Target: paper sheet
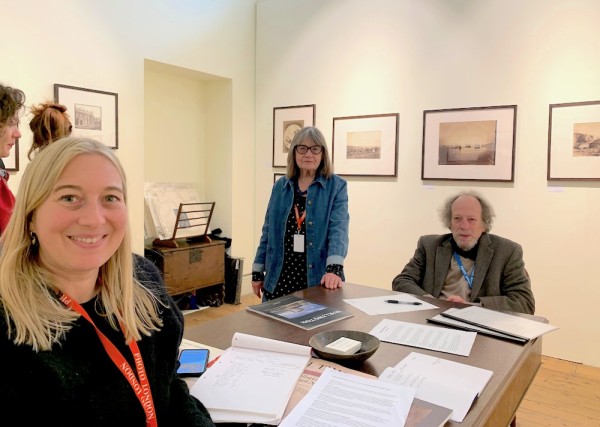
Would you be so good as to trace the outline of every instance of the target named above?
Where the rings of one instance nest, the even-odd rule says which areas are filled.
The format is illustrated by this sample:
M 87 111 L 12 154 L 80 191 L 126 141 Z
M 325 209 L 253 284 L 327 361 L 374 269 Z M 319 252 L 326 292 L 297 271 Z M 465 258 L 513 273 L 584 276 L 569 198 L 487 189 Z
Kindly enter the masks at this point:
M 312 425 L 382 427 L 404 427 L 415 393 L 414 388 L 393 384 L 336 371 L 327 367 L 323 373 L 308 393 L 281 423 L 279 427 L 298 427 Z
M 494 372 L 476 367 L 418 353 L 413 352 L 392 368 L 386 368 L 379 378 L 383 381 L 387 381 L 397 384 L 414 387 L 417 389 L 415 397 L 453 410 L 451 417 L 453 421 L 462 422 L 474 400 L 483 390 L 492 376 Z
M 383 319 L 380 323 L 373 328 L 369 333 L 377 337 L 382 341 L 455 354 L 463 356 L 468 356 L 471 350 L 477 334 L 474 332 L 461 331 L 438 327 L 422 325 L 406 322 L 397 321 L 388 319 Z
M 408 312 L 435 309 L 439 307 L 419 299 L 411 294 L 403 293 L 394 293 L 392 294 L 383 296 L 360 298 L 348 299 L 344 299 L 345 302 L 369 315 L 375 315 Z M 403 302 L 420 303 L 420 305 L 386 303 L 386 300 L 394 300 Z

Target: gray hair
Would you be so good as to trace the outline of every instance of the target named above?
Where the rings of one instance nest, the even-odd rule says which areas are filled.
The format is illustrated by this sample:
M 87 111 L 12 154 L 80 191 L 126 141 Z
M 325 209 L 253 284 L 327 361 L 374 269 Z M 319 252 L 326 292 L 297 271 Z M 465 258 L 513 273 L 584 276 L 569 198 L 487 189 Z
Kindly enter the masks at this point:
M 300 170 L 295 160 L 295 147 L 300 144 L 308 140 L 312 141 L 314 144 L 322 147 L 322 155 L 321 162 L 316 172 L 316 176 L 321 175 L 326 178 L 330 178 L 333 173 L 333 170 L 326 143 L 325 138 L 321 131 L 317 128 L 312 126 L 307 126 L 298 131 L 294 136 L 289 149 L 287 160 L 287 167 L 286 176 L 290 179 L 300 174 Z
M 452 204 L 460 197 L 465 196 L 469 196 L 473 197 L 479 201 L 482 211 L 482 221 L 485 226 L 485 231 L 488 232 L 491 230 L 495 213 L 490 203 L 478 193 L 472 190 L 467 191 L 463 191 L 451 197 L 447 198 L 440 211 L 440 218 L 445 227 L 449 228 L 450 230 L 452 218 Z

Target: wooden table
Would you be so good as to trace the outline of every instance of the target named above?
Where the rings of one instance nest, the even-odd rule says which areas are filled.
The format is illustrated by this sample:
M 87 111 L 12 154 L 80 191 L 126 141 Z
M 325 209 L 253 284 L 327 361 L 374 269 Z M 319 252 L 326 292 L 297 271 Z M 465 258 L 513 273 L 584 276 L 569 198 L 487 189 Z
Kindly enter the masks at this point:
M 386 367 L 393 366 L 413 351 L 490 370 L 494 373 L 483 392 L 475 402 L 462 423 L 448 422 L 452 426 L 498 426 L 505 427 L 509 425 L 526 391 L 541 364 L 542 337 L 523 345 L 485 336 L 478 334 L 470 354 L 466 357 L 383 342 L 375 354 L 360 366 L 352 368 L 378 376 Z M 392 294 L 391 290 L 346 283 L 342 289 L 330 290 L 320 287 L 310 288 L 295 294 L 311 301 L 339 308 L 354 313 L 353 317 L 308 331 L 246 311 L 239 312 L 186 329 L 184 333 L 185 338 L 222 349 L 229 348 L 234 332 L 239 332 L 306 345 L 313 334 L 326 330 L 341 329 L 358 330 L 368 332 L 384 318 L 423 324 L 427 324 L 427 319 L 451 307 L 464 307 L 463 305 L 425 297 L 423 299 L 440 307 L 435 310 L 428 310 L 372 316 L 366 314 L 343 301 L 343 299 L 368 297 Z

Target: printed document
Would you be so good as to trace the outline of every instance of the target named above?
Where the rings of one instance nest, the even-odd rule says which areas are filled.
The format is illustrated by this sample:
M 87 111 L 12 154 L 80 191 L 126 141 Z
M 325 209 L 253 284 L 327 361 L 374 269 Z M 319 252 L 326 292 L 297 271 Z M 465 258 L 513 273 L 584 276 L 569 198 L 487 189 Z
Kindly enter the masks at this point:
M 373 328 L 369 333 L 377 337 L 382 341 L 443 352 L 465 356 L 469 355 L 477 334 L 473 332 L 460 331 L 451 329 L 417 324 L 387 319 L 383 319 L 380 323 Z
M 492 371 L 418 353 L 413 352 L 392 368 L 386 368 L 379 378 L 381 380 L 416 388 L 416 398 L 452 409 L 451 421 L 462 422 L 474 400 L 483 390 L 493 375 Z
M 248 423 L 259 423 L 276 425 L 280 422 L 288 402 L 297 382 L 311 358 L 311 347 L 240 333 L 235 333 L 232 344 L 208 370 L 197 381 L 189 392 L 205 405 L 215 423 L 227 422 Z
M 279 427 L 290 427 L 313 426 L 325 427 L 348 426 L 375 427 L 404 427 L 415 393 L 414 388 L 358 376 L 348 373 L 339 372 L 327 367 L 307 394 L 281 423 Z

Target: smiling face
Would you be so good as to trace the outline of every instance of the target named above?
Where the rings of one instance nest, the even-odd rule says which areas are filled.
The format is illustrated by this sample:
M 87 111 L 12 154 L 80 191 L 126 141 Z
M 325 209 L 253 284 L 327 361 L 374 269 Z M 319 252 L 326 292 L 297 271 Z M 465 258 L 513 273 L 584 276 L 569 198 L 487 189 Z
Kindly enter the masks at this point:
M 455 241 L 462 250 L 471 250 L 477 243 L 479 238 L 486 228 L 482 218 L 482 209 L 478 200 L 472 196 L 460 196 L 452 203 L 451 210 L 452 215 L 450 228 Z
M 17 139 L 21 137 L 21 134 L 19 128 L 19 122 L 17 117 L 13 117 L 0 131 L 0 157 L 4 158 L 9 157 L 10 151 L 15 144 Z
M 124 238 L 127 221 L 127 210 L 124 199 L 123 182 L 117 169 L 109 159 L 100 154 L 81 154 L 72 159 L 63 171 L 48 197 L 34 213 L 30 229 L 36 233 L 39 244 L 39 255 L 41 263 L 59 278 L 80 275 L 97 274 L 99 267 L 103 265 L 119 247 Z
M 301 171 L 301 173 L 305 173 L 310 175 L 314 175 L 318 168 L 321 163 L 323 154 L 322 150 L 319 154 L 314 154 L 309 148 L 304 154 L 300 154 L 295 149 L 295 160 L 298 167 Z M 307 138 L 300 144 L 309 147 L 317 146 L 311 139 Z

